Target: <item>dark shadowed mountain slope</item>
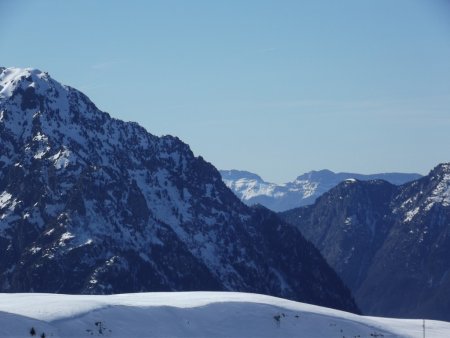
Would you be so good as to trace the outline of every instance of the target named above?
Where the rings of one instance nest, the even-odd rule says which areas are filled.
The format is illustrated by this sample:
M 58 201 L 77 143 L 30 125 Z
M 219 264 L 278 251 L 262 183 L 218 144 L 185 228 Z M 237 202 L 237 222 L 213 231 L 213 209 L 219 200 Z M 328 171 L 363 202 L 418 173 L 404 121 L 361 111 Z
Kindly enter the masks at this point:
M 305 237 L 314 243 L 340 275 L 346 284 L 353 289 L 358 288 L 364 278 L 377 250 L 382 244 L 390 229 L 389 224 L 385 222 L 386 216 L 390 214 L 389 203 L 397 187 L 384 181 L 370 181 L 366 182 L 353 180 L 349 180 L 342 183 L 319 198 L 314 205 L 289 211 L 283 214 L 288 222 L 301 225 L 301 230 Z M 308 226 L 303 226 L 307 222 Z
M 269 211 L 245 206 L 224 184 L 218 171 L 200 157 L 195 157 L 187 145 L 173 136 L 155 137 L 135 123 L 125 123 L 99 111 L 87 97 L 75 89 L 61 85 L 46 74 L 37 70 L 8 68 L 0 73 L 0 291 L 6 292 L 118 293 L 123 292 L 173 290 L 231 290 L 264 293 L 357 312 L 350 293 L 314 247 L 303 238 L 298 230 L 282 221 Z
M 375 315 L 441 319 L 450 321 L 450 227 L 450 164 L 440 164 L 425 177 L 398 187 L 382 181 L 346 181 L 319 198 L 314 205 L 289 211 L 281 214 L 284 219 L 299 227 L 304 236 L 316 245 L 330 264 L 350 287 L 355 295 L 357 303 L 364 313 Z

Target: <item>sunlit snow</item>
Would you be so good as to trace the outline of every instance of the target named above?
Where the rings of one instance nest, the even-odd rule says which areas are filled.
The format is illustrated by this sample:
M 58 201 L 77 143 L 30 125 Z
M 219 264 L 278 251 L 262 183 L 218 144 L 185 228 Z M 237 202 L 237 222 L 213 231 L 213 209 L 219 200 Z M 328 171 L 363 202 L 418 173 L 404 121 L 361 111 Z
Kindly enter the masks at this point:
M 306 337 L 310 338 L 337 337 L 423 337 L 423 320 L 394 319 L 358 316 L 354 314 L 263 295 L 227 292 L 174 292 L 172 293 L 143 293 L 102 296 L 42 294 L 0 294 L 0 337 L 27 337 L 32 327 L 39 337 L 43 332 L 48 337 L 89 337 L 94 336 L 117 337 L 243 337 Z M 450 323 L 427 320 L 425 324 L 427 337 L 442 338 L 450 336 Z

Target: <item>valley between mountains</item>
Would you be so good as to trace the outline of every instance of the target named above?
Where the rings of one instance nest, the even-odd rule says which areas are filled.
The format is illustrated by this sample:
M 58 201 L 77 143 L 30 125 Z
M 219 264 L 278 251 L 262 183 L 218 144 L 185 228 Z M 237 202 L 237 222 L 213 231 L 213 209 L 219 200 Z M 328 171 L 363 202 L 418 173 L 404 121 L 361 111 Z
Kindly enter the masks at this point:
M 47 73 L 36 69 L 0 68 L 0 290 L 2 299 L 11 301 L 12 308 L 0 304 L 0 318 L 5 334 L 21 329 L 20 322 L 43 327 L 60 336 L 77 336 L 78 324 L 90 325 L 98 308 L 114 329 L 123 335 L 124 326 L 112 323 L 126 315 L 125 306 L 135 313 L 141 324 L 151 312 L 168 326 L 170 313 L 176 317 L 178 326 L 171 331 L 158 331 L 173 336 L 201 336 L 200 332 L 218 333 L 205 325 L 204 317 L 221 324 L 221 314 L 238 322 L 236 327 L 229 323 L 221 334 L 245 337 L 245 332 L 260 336 L 295 336 L 297 331 L 312 337 L 322 337 L 313 329 L 328 324 L 328 333 L 334 330 L 333 323 L 362 336 L 381 333 L 413 338 L 421 333 L 420 321 L 412 321 L 409 329 L 406 321 L 360 317 L 359 314 L 450 321 L 450 163 L 439 164 L 426 175 L 395 173 L 367 175 L 321 171 L 307 173 L 284 185 L 269 184 L 255 174 L 236 170 L 220 171 L 200 156 L 196 157 L 187 144 L 173 136 L 154 136 L 136 123 L 118 120 L 103 112 L 83 93 L 54 79 Z M 65 312 L 64 322 L 27 312 L 25 298 L 39 302 L 54 301 L 61 309 L 68 296 L 48 294 L 75 294 L 75 302 L 85 301 L 89 306 L 79 311 L 80 320 Z M 450 335 L 447 323 L 434 322 L 436 338 Z M 273 316 L 289 313 L 289 328 L 278 322 Z M 258 313 L 250 324 L 233 313 Z M 173 292 L 164 304 L 155 292 Z M 302 312 L 303 326 L 298 328 L 294 312 Z M 185 316 L 199 323 L 199 327 L 186 327 Z M 266 295 L 319 306 L 307 305 L 248 293 Z M 146 328 L 140 324 L 134 327 L 138 336 Z M 210 313 L 198 306 L 204 298 Z M 145 294 L 145 305 L 136 300 Z M 178 296 L 187 302 L 179 307 Z M 131 293 L 127 296 L 97 296 Z
M 278 213 L 282 218 L 297 227 L 307 239 L 315 245 L 352 291 L 358 305 L 364 314 L 410 318 L 430 318 L 450 320 L 450 223 L 450 164 L 443 162 L 423 177 L 417 174 L 389 173 L 366 175 L 347 173 L 334 173 L 328 170 L 315 171 L 301 175 L 295 181 L 281 185 L 266 182 L 256 174 L 237 170 L 220 171 L 224 181 L 242 201 L 250 205 L 258 203 L 277 211 L 289 205 L 297 207 Z

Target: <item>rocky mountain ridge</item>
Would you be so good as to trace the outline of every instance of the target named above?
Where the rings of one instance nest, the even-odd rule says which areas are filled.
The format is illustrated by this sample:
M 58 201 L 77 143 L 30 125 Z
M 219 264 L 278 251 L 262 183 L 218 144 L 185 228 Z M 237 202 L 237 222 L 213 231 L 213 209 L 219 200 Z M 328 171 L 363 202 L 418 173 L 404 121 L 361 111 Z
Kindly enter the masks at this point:
M 317 198 L 346 179 L 356 179 L 365 181 L 379 179 L 398 185 L 420 178 L 420 174 L 394 173 L 383 173 L 368 175 L 353 173 L 336 173 L 326 170 L 312 171 L 298 176 L 294 181 L 281 184 L 266 182 L 259 176 L 250 172 L 235 170 L 220 170 L 222 178 L 228 187 L 245 203 L 249 205 L 260 204 L 274 211 L 280 212 L 302 206 L 313 204 Z
M 219 172 L 201 157 L 195 157 L 187 144 L 172 136 L 155 137 L 137 124 L 118 120 L 101 111 L 81 92 L 57 82 L 46 73 L 35 69 L 2 68 L 0 78 L 0 235 L 0 292 L 48 292 L 101 294 L 144 291 L 223 290 L 258 292 L 358 312 L 348 290 L 318 252 L 296 229 L 266 209 L 246 207 L 223 183 Z
M 450 163 L 443 163 L 434 168 L 427 176 L 400 186 L 396 186 L 384 181 L 345 181 L 319 198 L 314 205 L 291 210 L 281 214 L 284 219 L 298 227 L 306 238 L 312 241 L 319 249 L 327 260 L 351 289 L 363 313 L 374 315 L 440 319 L 450 321 L 450 263 L 448 259 L 450 255 Z

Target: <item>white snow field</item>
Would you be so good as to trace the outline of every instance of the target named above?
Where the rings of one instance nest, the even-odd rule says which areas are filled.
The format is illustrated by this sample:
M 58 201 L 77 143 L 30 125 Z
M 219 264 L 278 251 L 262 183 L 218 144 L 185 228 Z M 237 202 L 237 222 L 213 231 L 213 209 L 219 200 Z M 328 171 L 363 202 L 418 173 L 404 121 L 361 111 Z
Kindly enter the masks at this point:
M 398 337 L 423 337 L 423 320 L 394 319 L 359 316 L 349 313 L 273 297 L 255 294 L 228 292 L 162 292 L 160 293 L 139 293 L 101 296 L 81 295 L 39 294 L 35 293 L 21 294 L 0 294 L 0 337 L 31 337 L 30 330 L 34 327 L 35 337 L 41 337 L 43 333 L 47 337 L 153 337 L 233 337 L 301 337 L 308 338 Z M 439 338 L 450 338 L 450 323 L 427 320 L 425 323 L 426 337 Z

